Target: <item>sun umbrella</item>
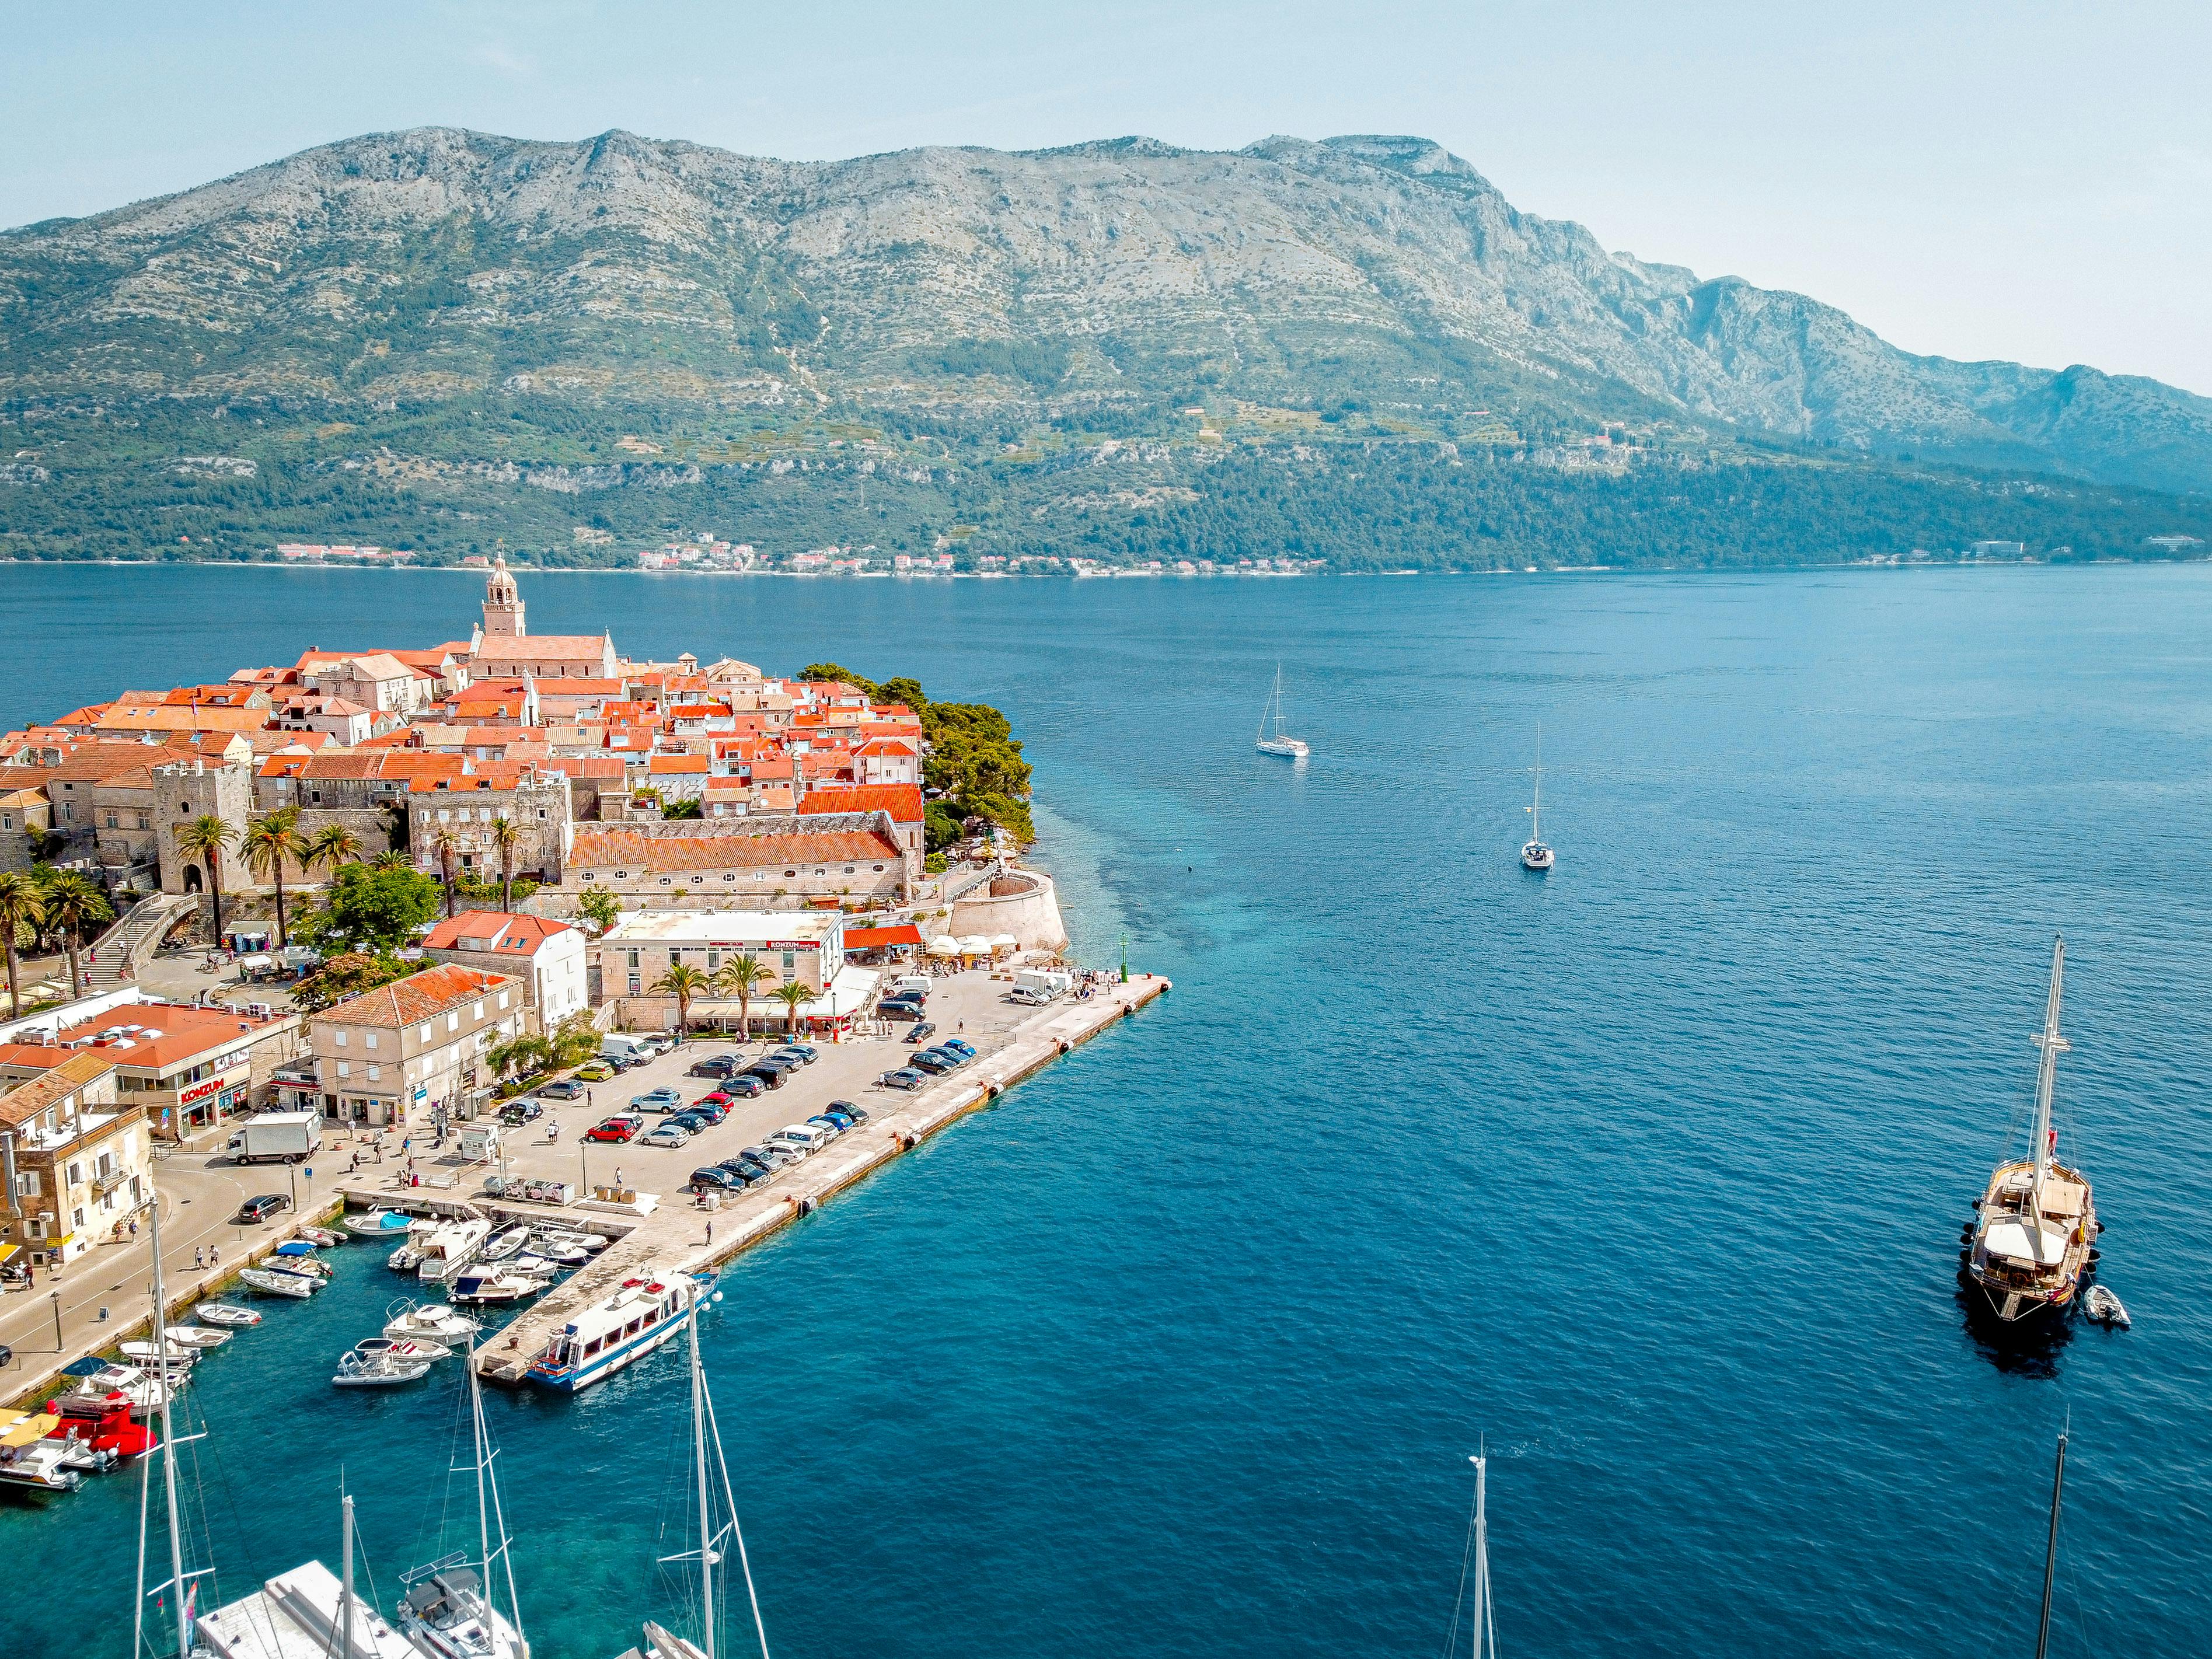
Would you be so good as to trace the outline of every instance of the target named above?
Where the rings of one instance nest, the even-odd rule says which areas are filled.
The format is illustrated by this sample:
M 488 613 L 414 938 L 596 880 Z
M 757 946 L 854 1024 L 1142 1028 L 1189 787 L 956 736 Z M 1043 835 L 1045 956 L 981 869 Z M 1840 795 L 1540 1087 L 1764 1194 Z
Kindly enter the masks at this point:
M 950 936 L 942 936 L 931 941 L 927 947 L 927 954 L 934 957 L 954 957 L 961 954 L 958 942 Z

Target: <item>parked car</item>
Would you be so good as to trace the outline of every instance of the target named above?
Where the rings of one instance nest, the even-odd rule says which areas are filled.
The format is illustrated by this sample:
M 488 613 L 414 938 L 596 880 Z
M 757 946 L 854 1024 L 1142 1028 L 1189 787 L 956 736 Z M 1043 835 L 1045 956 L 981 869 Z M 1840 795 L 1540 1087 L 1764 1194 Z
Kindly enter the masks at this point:
M 718 1105 L 726 1108 L 732 1103 L 732 1098 L 726 1090 L 718 1088 L 698 1097 L 696 1103 L 706 1103 Z
M 767 1088 L 779 1088 L 783 1086 L 787 1069 L 757 1062 L 740 1075 L 753 1079 Z
M 836 1138 L 837 1131 L 830 1125 L 803 1122 L 787 1126 L 775 1132 L 769 1137 L 770 1144 L 781 1142 L 811 1152 L 819 1149 Z
M 529 1122 L 543 1115 L 543 1108 L 536 1100 L 519 1099 L 509 1103 L 500 1110 L 500 1121 L 512 1127 L 517 1127 Z
M 696 1135 L 714 1126 L 716 1121 L 711 1113 L 688 1109 L 664 1119 L 664 1127 L 672 1125 Z
M 650 1056 L 640 1052 L 632 1052 L 607 1057 L 606 1061 L 617 1073 L 628 1071 L 646 1064 Z
M 672 1109 L 680 1107 L 683 1102 L 680 1091 L 672 1086 L 662 1085 L 631 1099 L 630 1105 L 635 1108 Z
M 691 1131 L 672 1122 L 665 1121 L 639 1138 L 639 1145 L 658 1146 L 682 1146 L 693 1138 Z
M 1026 988 L 1017 988 L 1008 993 L 1004 1000 L 1008 1002 L 1024 1006 L 1044 1006 L 1054 1000 L 1049 993 Z
M 259 1224 L 291 1206 L 291 1200 L 287 1194 L 266 1194 L 248 1199 L 242 1203 L 235 1218 L 237 1224 Z
M 729 1097 L 745 1098 L 757 1097 L 764 1092 L 767 1086 L 760 1079 L 745 1073 L 738 1073 L 724 1081 L 719 1092 Z
M 749 1187 L 768 1178 L 765 1172 L 739 1158 L 721 1160 L 717 1167 L 735 1176 Z
M 719 1167 L 709 1165 L 694 1170 L 686 1185 L 694 1192 L 709 1190 L 717 1191 L 742 1190 L 744 1183 L 729 1172 Z
M 865 1124 L 870 1121 L 868 1113 L 857 1103 L 843 1100 L 833 1100 L 826 1109 L 843 1112 L 851 1118 L 855 1124 Z
M 797 1155 L 788 1148 L 767 1145 L 745 1147 L 738 1156 L 741 1158 L 748 1158 L 773 1172 L 796 1161 Z
M 842 1133 L 850 1125 L 850 1121 L 842 1119 L 841 1115 L 824 1113 L 814 1115 L 806 1120 L 807 1124 L 821 1127 L 829 1131 L 833 1137 Z
M 938 1049 L 925 1049 L 908 1057 L 908 1066 L 934 1075 L 941 1075 L 954 1070 L 957 1062 Z
M 541 1097 L 559 1100 L 571 1100 L 580 1097 L 586 1092 L 584 1085 L 572 1078 L 556 1081 L 544 1086 L 537 1091 Z
M 954 1052 L 967 1060 L 974 1060 L 977 1052 L 974 1047 L 963 1040 L 956 1036 L 945 1039 L 936 1046 Z
M 788 1054 L 797 1056 L 803 1064 L 812 1064 L 818 1057 L 818 1052 L 811 1046 L 798 1042 L 787 1042 L 775 1051 L 775 1057 Z
M 724 1103 L 702 1099 L 682 1109 L 684 1113 L 703 1115 L 710 1123 L 719 1124 L 727 1116 L 728 1106 Z
M 934 1035 L 937 1029 L 933 1023 L 925 1020 L 915 1025 L 903 1039 L 906 1043 L 918 1045 Z
M 575 1078 L 591 1083 L 611 1080 L 616 1074 L 616 1068 L 605 1059 L 597 1059 L 586 1062 L 576 1071 Z
M 880 1085 L 912 1091 L 921 1087 L 930 1080 L 930 1073 L 910 1067 L 902 1067 L 880 1075 L 878 1081 Z
M 688 1069 L 688 1076 L 718 1079 L 726 1077 L 738 1066 L 738 1057 L 731 1054 L 721 1054 L 696 1061 Z
M 626 1143 L 635 1138 L 642 1127 L 642 1119 L 629 1115 L 616 1115 L 602 1121 L 586 1132 L 584 1138 L 586 1141 Z
M 921 1020 L 923 1016 L 922 1004 L 915 1001 L 887 1000 L 878 1005 L 878 1012 L 880 1017 L 888 1020 Z

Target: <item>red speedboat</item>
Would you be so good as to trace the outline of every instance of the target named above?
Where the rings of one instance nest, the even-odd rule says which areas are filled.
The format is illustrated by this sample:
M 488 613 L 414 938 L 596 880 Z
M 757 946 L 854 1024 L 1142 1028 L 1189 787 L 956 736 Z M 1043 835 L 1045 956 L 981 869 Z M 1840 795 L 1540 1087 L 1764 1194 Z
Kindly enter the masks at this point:
M 140 1456 L 154 1449 L 158 1437 L 150 1425 L 133 1421 L 131 1400 L 120 1391 L 100 1395 L 63 1395 L 47 1401 L 46 1410 L 61 1419 L 46 1437 L 81 1442 L 92 1451 L 112 1453 L 118 1459 Z

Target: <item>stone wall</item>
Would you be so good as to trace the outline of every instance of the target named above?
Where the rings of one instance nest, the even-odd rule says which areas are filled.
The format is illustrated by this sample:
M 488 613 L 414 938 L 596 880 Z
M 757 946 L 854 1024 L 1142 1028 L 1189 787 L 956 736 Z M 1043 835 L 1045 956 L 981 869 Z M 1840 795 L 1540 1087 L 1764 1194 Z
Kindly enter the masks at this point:
M 1050 877 L 1031 870 L 1010 870 L 955 902 L 945 932 L 957 937 L 1012 935 L 1024 950 L 1060 951 L 1069 942 L 1057 904 L 1054 884 Z

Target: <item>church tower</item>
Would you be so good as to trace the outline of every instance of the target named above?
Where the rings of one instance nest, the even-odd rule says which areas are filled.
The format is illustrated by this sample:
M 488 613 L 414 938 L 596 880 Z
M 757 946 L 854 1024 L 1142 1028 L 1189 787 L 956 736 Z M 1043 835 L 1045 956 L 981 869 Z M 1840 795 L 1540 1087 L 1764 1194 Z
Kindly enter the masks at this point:
M 501 553 L 497 554 L 486 585 L 486 595 L 483 609 L 483 633 L 488 638 L 520 638 L 526 635 L 525 610 L 517 585 Z

